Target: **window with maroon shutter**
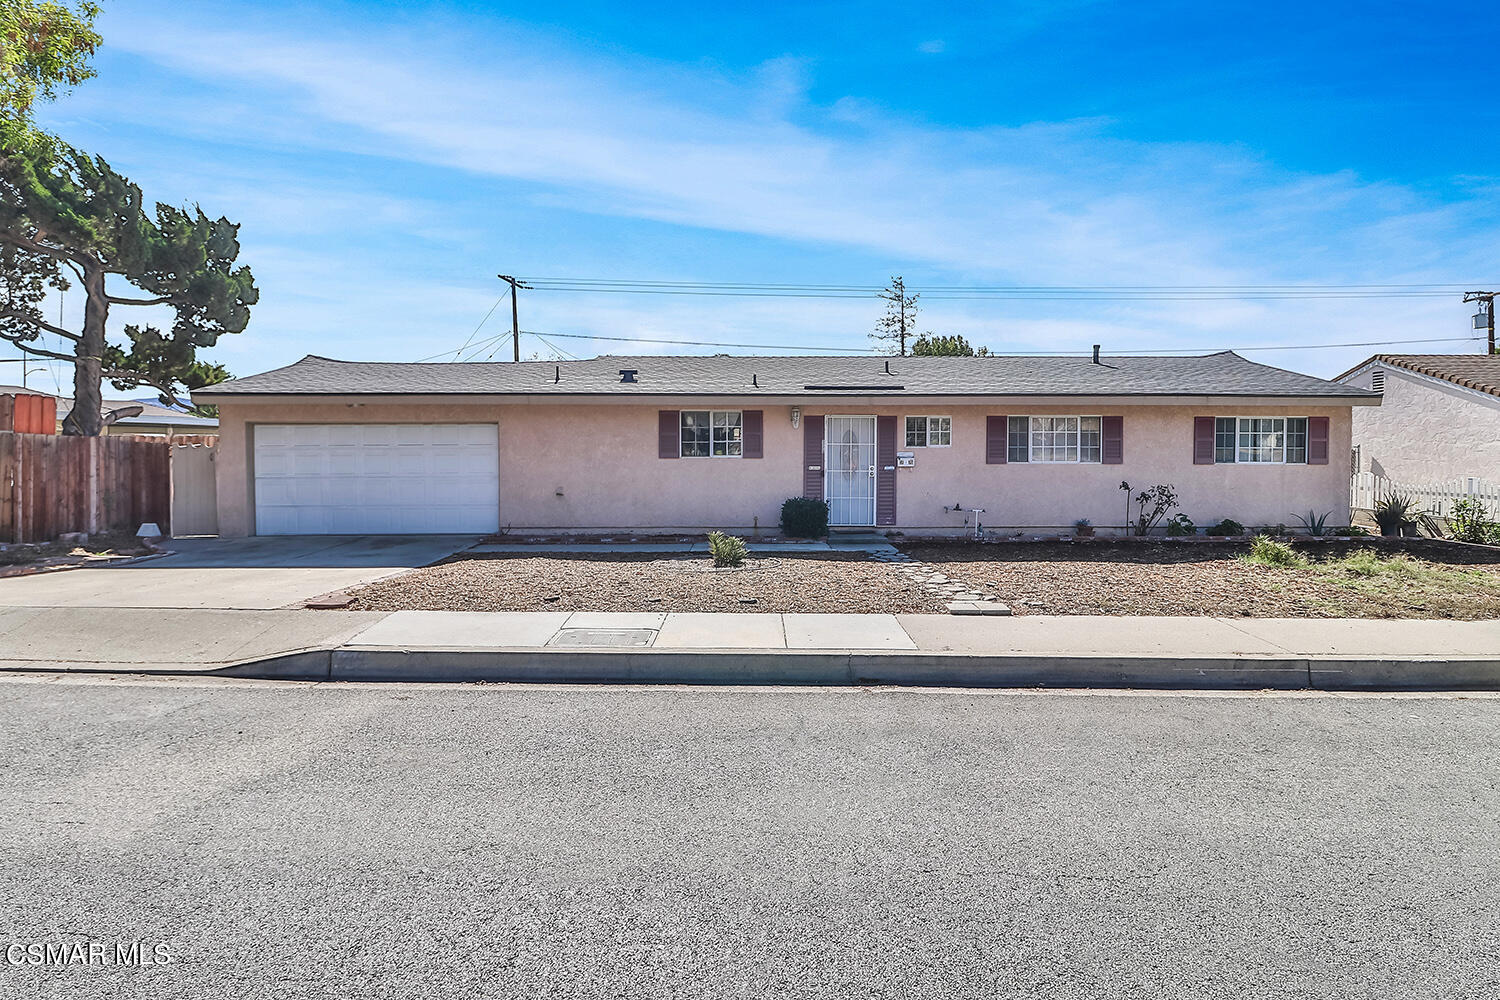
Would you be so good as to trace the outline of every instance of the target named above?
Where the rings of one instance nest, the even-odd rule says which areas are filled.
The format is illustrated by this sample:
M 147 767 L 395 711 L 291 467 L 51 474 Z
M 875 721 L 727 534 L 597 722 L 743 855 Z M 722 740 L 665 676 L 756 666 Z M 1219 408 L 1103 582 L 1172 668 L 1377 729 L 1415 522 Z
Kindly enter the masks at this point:
M 1009 418 L 1005 416 L 986 416 L 986 464 L 1007 464 L 1007 453 Z
M 680 441 L 679 410 L 663 410 L 659 411 L 658 434 L 659 458 L 668 458 L 675 459 L 680 457 Z
M 824 448 L 824 416 L 819 416 L 806 416 L 802 418 L 804 437 L 804 474 L 803 495 L 813 499 L 824 499 L 824 474 L 823 470 Z
M 1193 464 L 1215 464 L 1215 418 L 1211 416 L 1200 416 L 1194 418 L 1193 431 Z
M 1307 464 L 1324 465 L 1329 464 L 1330 436 L 1330 421 L 1328 417 L 1309 417 L 1307 421 L 1308 426 L 1307 443 Z
M 1102 437 L 1101 460 L 1102 464 L 1123 464 L 1123 416 L 1102 416 Z
M 761 459 L 763 455 L 763 410 L 744 410 L 742 416 L 742 438 L 743 442 L 742 457 L 748 459 Z

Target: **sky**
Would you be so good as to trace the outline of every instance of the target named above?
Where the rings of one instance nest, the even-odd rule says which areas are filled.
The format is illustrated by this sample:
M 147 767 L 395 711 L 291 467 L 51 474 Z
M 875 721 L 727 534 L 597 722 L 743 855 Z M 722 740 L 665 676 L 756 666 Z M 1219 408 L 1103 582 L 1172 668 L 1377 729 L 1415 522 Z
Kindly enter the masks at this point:
M 1376 351 L 1473 351 L 1471 312 L 1458 294 L 1295 298 L 1078 297 L 956 297 L 949 287 L 1500 285 L 1500 101 L 1492 46 L 1500 15 L 1494 3 L 1009 2 L 983 5 L 626 3 L 489 4 L 278 2 L 191 4 L 106 0 L 97 77 L 39 113 L 43 125 L 122 170 L 154 201 L 198 205 L 241 224 L 242 255 L 262 292 L 248 328 L 201 355 L 248 375 L 313 354 L 356 360 L 510 357 L 508 300 L 480 325 L 506 288 L 495 276 L 881 287 L 894 274 L 924 293 L 918 327 L 1012 353 L 1242 349 L 1256 361 L 1332 376 Z M 524 355 L 755 352 L 753 348 L 675 347 L 651 339 L 869 350 L 878 299 L 594 293 L 542 289 L 521 292 L 520 311 Z M 1391 347 L 1288 349 L 1295 345 L 1425 340 Z M 142 318 L 116 307 L 114 326 Z

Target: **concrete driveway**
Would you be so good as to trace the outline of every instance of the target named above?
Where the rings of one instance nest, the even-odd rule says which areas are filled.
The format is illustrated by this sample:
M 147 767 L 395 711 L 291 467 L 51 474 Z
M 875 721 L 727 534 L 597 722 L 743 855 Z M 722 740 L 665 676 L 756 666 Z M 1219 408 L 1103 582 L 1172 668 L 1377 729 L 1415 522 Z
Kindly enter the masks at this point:
M 198 538 L 171 541 L 173 555 L 130 566 L 80 569 L 0 580 L 0 607 L 276 609 L 293 605 L 317 595 L 354 586 L 431 563 L 475 543 L 475 536 L 273 536 L 232 539 Z

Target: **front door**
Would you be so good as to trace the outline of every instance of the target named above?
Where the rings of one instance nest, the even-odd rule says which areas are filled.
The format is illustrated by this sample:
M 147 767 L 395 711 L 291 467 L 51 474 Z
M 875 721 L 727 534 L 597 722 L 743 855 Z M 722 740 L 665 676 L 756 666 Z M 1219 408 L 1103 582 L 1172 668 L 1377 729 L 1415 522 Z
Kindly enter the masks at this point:
M 874 526 L 875 520 L 876 451 L 876 418 L 872 416 L 829 416 L 825 418 L 824 462 L 825 494 L 830 510 L 830 524 L 837 526 Z

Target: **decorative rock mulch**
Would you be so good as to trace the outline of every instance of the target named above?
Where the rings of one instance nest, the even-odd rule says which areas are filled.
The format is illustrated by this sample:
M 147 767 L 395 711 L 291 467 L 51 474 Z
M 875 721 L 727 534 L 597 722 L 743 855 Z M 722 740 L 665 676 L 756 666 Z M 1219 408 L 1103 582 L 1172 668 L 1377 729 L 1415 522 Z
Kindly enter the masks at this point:
M 873 561 L 897 564 L 899 571 L 922 585 L 924 589 L 942 601 L 950 614 L 960 615 L 1009 616 L 1012 609 L 997 600 L 996 595 L 979 591 L 936 571 L 931 565 L 914 560 L 905 553 L 898 551 L 887 552 L 877 551 L 871 557 Z

